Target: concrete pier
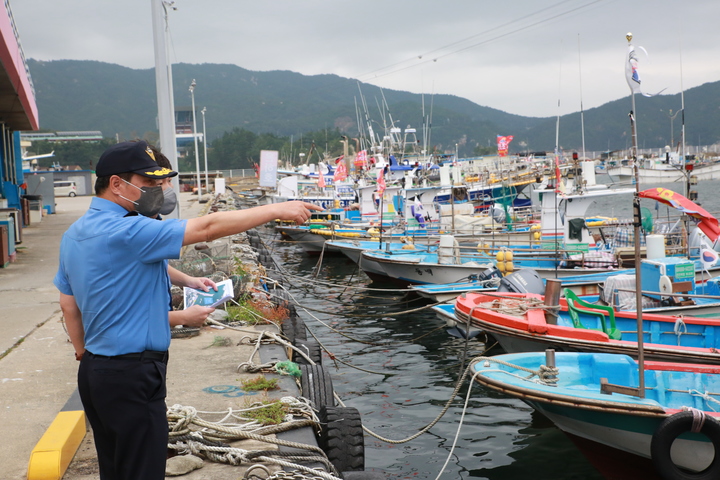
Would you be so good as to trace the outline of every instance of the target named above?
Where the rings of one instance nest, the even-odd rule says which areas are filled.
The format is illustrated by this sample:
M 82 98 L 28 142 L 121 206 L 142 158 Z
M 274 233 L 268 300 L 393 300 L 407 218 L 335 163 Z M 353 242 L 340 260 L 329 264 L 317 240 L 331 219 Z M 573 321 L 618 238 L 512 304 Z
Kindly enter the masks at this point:
M 0 419 L 8 441 L 0 452 L 4 479 L 63 478 L 67 480 L 94 480 L 99 478 L 91 430 L 85 435 L 84 415 L 76 391 L 77 360 L 62 323 L 57 291 L 52 282 L 57 268 L 60 239 L 67 227 L 87 210 L 91 197 L 57 198 L 56 214 L 43 217 L 41 222 L 25 228 L 16 261 L 0 271 L 0 322 L 3 334 L 0 338 Z M 193 407 L 206 419 L 221 418 L 224 411 L 240 409 L 265 394 L 245 394 L 239 388 L 241 380 L 260 375 L 238 371 L 238 365 L 249 360 L 255 347 L 243 339 L 262 329 L 277 332 L 275 324 L 243 328 L 244 332 L 205 325 L 197 336 L 172 339 L 167 384 L 167 404 Z M 181 477 L 189 480 L 241 478 L 247 467 L 227 465 L 205 461 L 203 467 Z M 206 213 L 212 202 L 202 203 L 188 192 L 180 195 L 181 214 L 182 218 L 192 218 Z M 268 399 L 299 395 L 299 391 L 292 377 L 280 377 L 279 390 L 267 392 Z M 309 425 L 288 436 L 278 435 L 293 441 L 316 446 L 314 431 Z M 231 445 L 248 450 L 276 450 L 279 446 L 255 440 L 242 440 Z M 275 345 L 256 354 L 253 360 L 257 365 L 266 362 L 268 357 L 285 355 L 285 350 Z M 265 374 L 269 378 L 279 375 Z

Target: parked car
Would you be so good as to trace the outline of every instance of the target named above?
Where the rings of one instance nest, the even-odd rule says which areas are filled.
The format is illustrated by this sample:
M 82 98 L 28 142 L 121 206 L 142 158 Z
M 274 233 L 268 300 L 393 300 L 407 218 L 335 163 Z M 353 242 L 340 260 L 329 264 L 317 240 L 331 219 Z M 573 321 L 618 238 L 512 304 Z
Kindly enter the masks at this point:
M 64 196 L 75 197 L 77 194 L 77 188 L 74 181 L 54 181 L 54 192 L 56 196 Z

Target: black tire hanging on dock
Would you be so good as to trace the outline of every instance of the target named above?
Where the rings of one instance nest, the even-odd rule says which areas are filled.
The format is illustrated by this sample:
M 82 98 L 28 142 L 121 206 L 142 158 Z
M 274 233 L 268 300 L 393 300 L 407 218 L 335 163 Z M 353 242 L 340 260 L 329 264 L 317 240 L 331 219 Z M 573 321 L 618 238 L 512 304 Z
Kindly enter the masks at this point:
M 290 343 L 294 345 L 296 340 L 295 325 L 295 321 L 291 318 L 287 318 L 282 321 L 281 326 L 282 334 L 287 338 Z
M 279 306 L 286 307 L 290 304 L 290 297 L 288 293 L 285 289 L 279 287 L 275 287 L 271 292 L 273 297 L 272 302 Z
M 294 344 L 298 349 L 303 351 L 314 363 L 320 365 L 322 361 L 321 346 L 314 340 L 300 340 L 296 338 L 296 342 Z M 293 351 L 293 361 L 299 365 L 309 365 L 310 363 L 304 357 L 294 350 Z M 295 333 L 297 337 L 297 323 L 295 326 Z
M 673 443 L 681 434 L 691 431 L 693 423 L 693 413 L 688 411 L 675 414 L 665 419 L 658 427 L 651 440 L 651 457 L 653 465 L 658 473 L 663 479 L 671 480 L 712 480 L 720 478 L 720 422 L 709 416 L 705 417 L 700 433 L 708 437 L 714 448 L 714 457 L 712 463 L 704 470 L 700 472 L 690 472 L 675 465 L 670 454 Z
M 304 342 L 308 340 L 307 330 L 304 321 L 300 318 L 296 316 L 293 317 L 294 325 L 295 340 Z
M 364 470 L 364 438 L 360 414 L 357 409 L 350 407 L 326 406 L 321 407 L 318 415 L 321 425 L 319 440 L 320 447 L 324 450 L 330 462 L 339 472 Z
M 288 292 L 281 288 L 275 288 L 272 292 L 273 298 L 272 300 L 274 304 L 287 309 L 290 317 L 297 317 L 297 311 L 295 305 L 292 300 Z
M 334 391 L 332 381 L 330 374 L 322 365 L 298 365 L 302 374 L 300 379 L 301 395 L 310 401 L 313 407 L 317 410 L 324 406 L 335 406 Z

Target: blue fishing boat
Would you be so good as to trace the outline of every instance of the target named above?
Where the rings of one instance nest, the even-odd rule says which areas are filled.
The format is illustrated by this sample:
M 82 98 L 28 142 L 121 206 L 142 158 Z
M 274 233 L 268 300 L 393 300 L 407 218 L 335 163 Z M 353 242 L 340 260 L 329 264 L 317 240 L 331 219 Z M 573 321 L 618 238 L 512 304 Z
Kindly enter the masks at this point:
M 435 302 L 453 302 L 460 295 L 464 293 L 478 293 L 494 291 L 499 283 L 498 279 L 486 279 L 474 273 L 467 281 L 444 284 L 422 284 L 410 285 L 409 289 L 420 296 Z M 603 282 L 613 276 L 627 273 L 623 270 L 612 271 L 592 274 L 563 277 L 561 281 L 564 288 L 568 288 L 579 295 L 585 296 L 592 295 L 599 295 Z
M 559 352 L 555 355 L 552 351 L 548 354 L 536 352 L 508 354 L 476 359 L 471 366 L 474 380 L 483 386 L 520 399 L 545 416 L 570 437 L 606 478 L 720 479 L 720 414 L 716 411 L 720 405 L 720 366 L 658 362 L 644 362 L 643 382 L 640 383 L 638 363 L 629 356 L 615 354 Z

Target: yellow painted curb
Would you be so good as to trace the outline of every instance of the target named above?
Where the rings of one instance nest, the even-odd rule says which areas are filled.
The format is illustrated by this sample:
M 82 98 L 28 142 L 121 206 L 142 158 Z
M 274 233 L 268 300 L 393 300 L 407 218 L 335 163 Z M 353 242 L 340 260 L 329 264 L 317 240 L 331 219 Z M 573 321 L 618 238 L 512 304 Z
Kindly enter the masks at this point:
M 28 467 L 27 480 L 60 480 L 68 467 L 87 431 L 86 422 L 84 411 L 61 411 L 56 417 L 36 445 L 31 454 Z

